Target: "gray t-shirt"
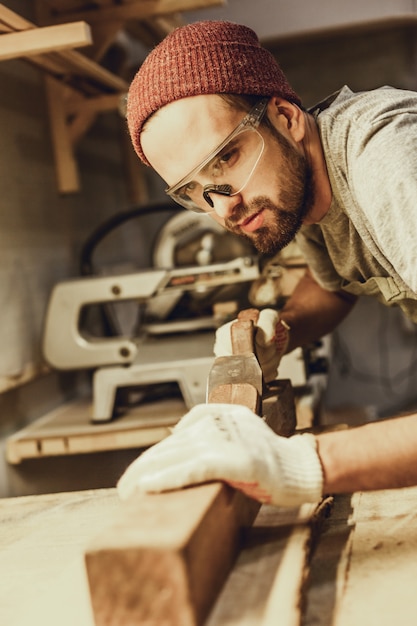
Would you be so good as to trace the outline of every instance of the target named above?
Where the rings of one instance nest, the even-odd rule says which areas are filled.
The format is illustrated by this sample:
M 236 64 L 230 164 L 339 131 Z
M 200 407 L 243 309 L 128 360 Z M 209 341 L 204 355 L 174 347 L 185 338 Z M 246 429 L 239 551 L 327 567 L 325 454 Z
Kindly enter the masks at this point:
M 321 137 L 333 195 L 331 207 L 320 223 L 303 227 L 297 237 L 297 241 L 315 277 L 324 288 L 331 290 L 343 289 L 356 295 L 371 295 L 388 305 L 398 304 L 410 318 L 417 321 L 417 93 L 386 87 L 362 93 L 353 93 L 347 86 L 309 111 L 316 119 Z

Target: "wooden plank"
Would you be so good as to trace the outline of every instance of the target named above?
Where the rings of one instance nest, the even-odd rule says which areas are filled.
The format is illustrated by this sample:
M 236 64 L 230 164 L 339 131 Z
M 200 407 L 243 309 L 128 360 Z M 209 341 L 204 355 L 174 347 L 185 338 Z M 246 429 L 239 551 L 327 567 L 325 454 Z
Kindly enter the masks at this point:
M 115 488 L 0 499 L 0 581 L 0 623 L 9 626 L 94 626 L 83 560 L 84 552 L 95 538 L 120 516 L 120 503 Z M 352 536 L 361 531 L 345 550 L 351 570 L 339 568 L 337 575 L 327 561 L 322 564 L 324 583 L 339 583 L 341 605 L 329 614 L 319 610 L 309 618 L 304 610 L 302 620 L 303 626 L 338 626 L 342 623 L 357 626 L 414 625 L 416 612 L 415 582 L 416 578 L 415 518 L 417 507 L 417 487 L 405 490 L 353 494 L 351 515 L 335 519 L 330 517 L 321 538 L 320 545 L 334 526 L 348 521 Z M 294 509 L 282 509 L 263 505 L 253 526 L 245 534 L 239 556 L 204 626 L 263 626 L 262 621 L 268 601 L 274 593 L 276 579 L 282 569 L 284 587 L 292 587 L 292 562 L 284 561 L 293 529 L 315 525 L 315 519 Z M 289 626 L 284 620 L 286 597 L 275 615 L 274 626 Z M 320 592 L 312 579 L 308 586 L 316 592 Z M 327 552 L 333 553 L 329 545 Z
M 94 626 L 94 621 L 91 609 L 83 558 L 86 546 L 120 514 L 120 502 L 115 489 L 100 489 L 76 492 L 1 499 L 0 504 L 0 523 L 2 530 L 0 538 L 0 623 L 6 626 Z M 294 524 L 311 524 L 308 518 L 300 520 L 297 510 L 263 506 L 253 528 L 249 530 L 242 542 L 243 549 L 235 566 L 208 621 L 207 626 L 260 626 L 262 615 L 276 571 L 280 566 Z M 317 622 L 315 626 L 329 626 L 323 622 Z M 165 626 L 161 621 L 157 626 Z
M 255 518 L 260 506 L 257 502 L 219 482 L 162 494 L 136 494 L 123 508 L 119 519 L 91 545 L 86 554 L 86 562 L 96 626 L 125 626 L 129 624 L 152 626 L 194 626 L 202 624 L 223 584 L 238 553 L 241 529 L 251 524 Z M 292 395 L 284 395 L 276 401 L 292 401 Z M 293 404 L 284 408 L 284 412 L 293 410 L 295 423 L 295 409 Z
M 263 504 L 252 528 L 246 530 L 242 543 L 242 548 L 235 564 L 204 626 L 265 626 L 266 620 L 271 620 L 273 626 L 288 626 L 301 623 L 300 617 L 303 612 L 307 576 L 312 550 L 313 537 L 321 534 L 323 523 L 328 515 L 330 501 L 317 508 L 307 505 L 299 508 L 281 508 Z M 317 621 L 314 626 L 329 626 L 330 622 Z
M 7 626 L 94 626 L 88 593 L 88 588 L 83 560 L 83 553 L 90 540 L 107 525 L 119 508 L 119 501 L 115 488 L 65 493 L 0 499 L 0 524 L 2 530 L 0 540 L 0 624 Z
M 51 26 L 10 33 L 1 36 L 0 43 L 0 60 L 4 60 L 22 57 L 70 48 L 74 48 L 92 44 L 91 31 L 88 25 L 84 22 L 76 22 L 63 25 Z
M 302 616 L 302 602 L 303 588 L 307 572 L 312 532 L 312 525 L 306 522 L 310 522 L 316 513 L 317 505 L 307 503 L 300 508 L 284 552 L 280 565 L 273 582 L 272 588 L 265 607 L 263 616 L 259 626 L 276 626 L 278 615 L 281 624 L 288 626 L 300 626 Z
M 203 622 L 231 567 L 239 547 L 239 530 L 242 524 L 250 525 L 258 508 L 234 490 L 218 483 L 214 483 L 170 493 L 137 496 L 125 505 L 118 521 L 92 543 L 85 555 L 92 603 L 96 626 L 109 625 L 126 626 L 130 624 L 153 626 L 189 626 Z

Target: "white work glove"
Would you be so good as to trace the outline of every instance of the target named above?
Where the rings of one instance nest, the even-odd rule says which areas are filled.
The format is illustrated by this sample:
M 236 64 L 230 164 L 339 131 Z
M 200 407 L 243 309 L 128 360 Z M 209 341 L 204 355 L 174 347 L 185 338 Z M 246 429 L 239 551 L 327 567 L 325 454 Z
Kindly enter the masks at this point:
M 232 404 L 201 404 L 192 408 L 178 423 L 170 436 L 146 451 L 129 466 L 117 484 L 120 499 L 128 499 L 136 490 L 147 492 L 159 492 L 215 480 L 222 480 L 258 501 L 279 506 L 298 506 L 305 502 L 316 502 L 321 498 L 323 481 L 321 464 L 316 449 L 315 437 L 310 434 L 297 435 L 287 438 L 276 435 L 262 419 L 246 407 Z
M 255 339 L 255 351 L 262 370 L 265 381 L 269 382 L 277 377 L 277 372 L 280 361 L 285 352 L 288 345 L 289 337 L 289 327 L 280 317 L 279 313 L 272 309 L 268 308 L 260 311 L 259 318 L 256 324 Z M 235 320 L 224 324 L 217 329 L 215 338 L 214 353 L 216 357 L 232 355 L 231 326 Z

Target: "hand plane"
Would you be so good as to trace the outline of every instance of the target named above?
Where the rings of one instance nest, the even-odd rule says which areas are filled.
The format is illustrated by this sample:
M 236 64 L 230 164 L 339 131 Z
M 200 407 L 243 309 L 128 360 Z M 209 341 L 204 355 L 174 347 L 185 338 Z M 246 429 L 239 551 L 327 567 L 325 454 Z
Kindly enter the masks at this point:
M 255 328 L 260 312 L 256 309 L 247 309 L 240 312 L 237 319 L 231 326 L 232 356 L 217 357 L 209 373 L 207 385 L 207 403 L 226 403 L 243 405 L 264 418 L 277 434 L 288 436 L 294 433 L 296 426 L 295 404 L 291 382 L 285 379 L 271 381 L 268 385 L 264 382 L 262 371 L 255 353 L 255 344 L 254 340 Z
M 229 356 L 216 357 L 208 378 L 207 401 L 211 403 L 221 402 L 244 405 L 260 415 L 263 389 L 263 378 L 261 368 L 255 354 L 254 339 L 255 325 L 260 313 L 257 309 L 248 309 L 239 313 L 237 320 L 231 326 L 231 338 L 233 355 Z

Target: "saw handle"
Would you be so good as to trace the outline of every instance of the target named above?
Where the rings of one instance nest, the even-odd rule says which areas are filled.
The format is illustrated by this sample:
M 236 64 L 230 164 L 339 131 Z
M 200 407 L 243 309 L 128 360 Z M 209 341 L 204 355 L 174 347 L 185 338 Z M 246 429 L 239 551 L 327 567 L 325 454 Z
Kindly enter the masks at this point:
M 255 353 L 254 335 L 255 331 L 255 326 L 259 317 L 259 310 L 257 309 L 251 308 L 240 311 L 236 321 L 231 326 L 231 333 L 232 351 L 234 355 L 240 355 L 250 353 Z

